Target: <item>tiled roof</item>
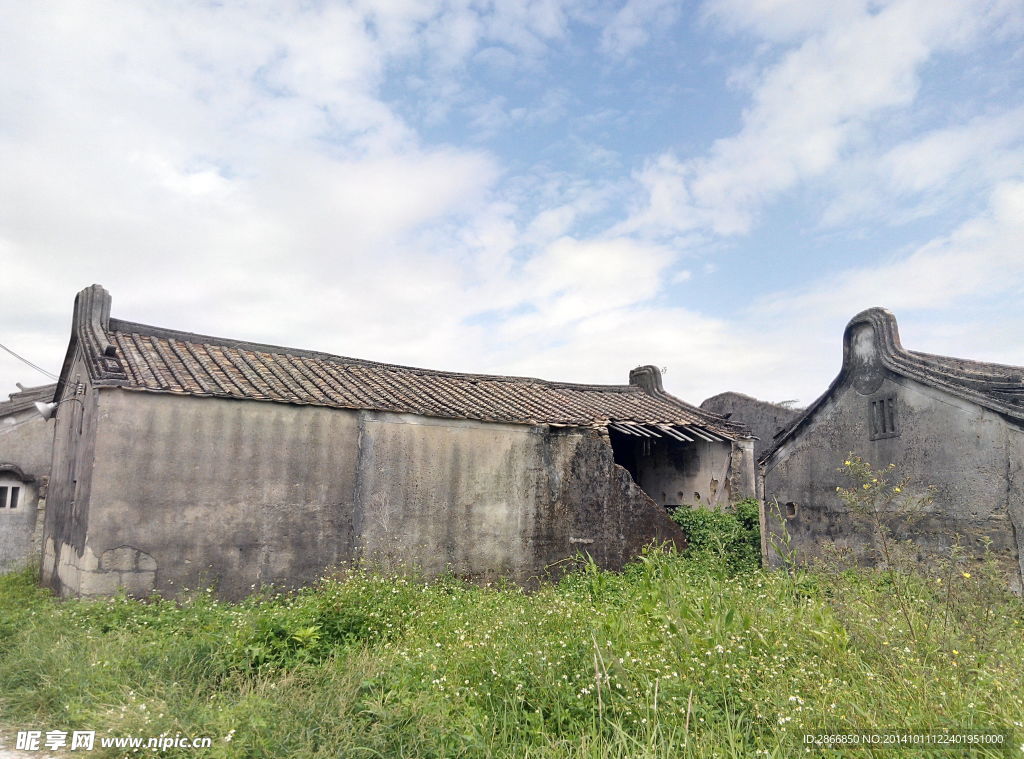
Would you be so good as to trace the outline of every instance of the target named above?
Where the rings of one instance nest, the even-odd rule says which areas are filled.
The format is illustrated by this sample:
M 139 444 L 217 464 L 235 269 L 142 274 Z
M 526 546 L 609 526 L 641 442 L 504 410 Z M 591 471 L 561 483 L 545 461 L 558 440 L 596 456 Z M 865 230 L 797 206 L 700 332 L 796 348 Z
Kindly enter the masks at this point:
M 588 385 L 552 382 L 529 378 L 465 374 L 421 369 L 167 331 L 111 318 L 109 336 L 124 364 L 128 379 L 124 386 L 154 391 L 413 413 L 431 416 L 510 422 L 533 422 L 577 424 L 608 420 L 705 425 L 726 434 L 734 433 L 725 422 L 668 396 L 655 397 L 632 385 Z
M 902 347 L 895 316 L 886 309 L 875 307 L 861 312 L 852 318 L 844 331 L 844 364 L 839 374 L 824 393 L 815 401 L 777 438 L 773 447 L 762 456 L 762 460 L 767 459 L 806 422 L 847 376 L 850 369 L 851 336 L 855 326 L 867 324 L 873 328 L 882 366 L 891 371 L 984 407 L 1018 423 L 1024 423 L 1024 367 L 988 363 L 911 351 Z
M 5 402 L 0 402 L 0 417 L 18 413 L 32 408 L 35 401 L 52 402 L 57 384 L 25 388 L 9 395 L 9 400 Z
M 912 351 L 905 351 L 893 357 L 907 375 L 916 376 L 931 385 L 947 385 L 962 397 L 982 396 L 1006 410 L 1008 414 L 1024 416 L 1024 367 L 979 362 Z
M 109 317 L 109 294 L 96 285 L 80 293 L 76 305 L 76 319 L 94 383 L 144 391 L 419 414 L 428 416 L 502 422 L 577 425 L 605 424 L 613 422 L 691 426 L 731 439 L 746 435 L 743 427 L 688 404 L 655 387 L 650 393 L 637 385 L 592 385 L 552 382 L 531 378 L 454 373 L 386 364 L 309 351 L 230 340 L 148 326 Z

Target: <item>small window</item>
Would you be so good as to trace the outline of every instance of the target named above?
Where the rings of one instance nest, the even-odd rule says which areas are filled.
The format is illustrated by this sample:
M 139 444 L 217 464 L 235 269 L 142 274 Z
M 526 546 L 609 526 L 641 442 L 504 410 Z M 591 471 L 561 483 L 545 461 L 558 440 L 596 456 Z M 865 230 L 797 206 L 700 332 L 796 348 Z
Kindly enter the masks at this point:
M 20 486 L 0 486 L 0 508 L 8 508 L 12 509 L 17 508 L 19 502 L 20 490 Z
M 798 505 L 794 502 L 786 502 L 786 517 L 791 519 L 796 517 L 798 512 Z
M 870 401 L 869 412 L 869 421 L 870 439 L 874 440 L 893 437 L 899 435 L 896 396 L 887 396 L 876 398 Z

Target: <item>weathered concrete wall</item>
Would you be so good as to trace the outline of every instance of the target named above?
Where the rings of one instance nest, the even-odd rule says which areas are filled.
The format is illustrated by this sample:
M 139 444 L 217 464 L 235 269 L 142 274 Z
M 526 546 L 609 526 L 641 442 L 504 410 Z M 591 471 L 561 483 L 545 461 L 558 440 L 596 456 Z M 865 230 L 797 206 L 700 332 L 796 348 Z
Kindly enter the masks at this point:
M 753 458 L 753 441 L 744 439 L 731 442 L 681 442 L 667 438 L 657 439 L 638 439 L 613 432 L 612 439 L 616 460 L 626 468 L 644 491 L 661 507 L 698 506 L 721 508 L 741 499 L 755 496 L 755 472 Z
M 549 436 L 545 451 L 548 495 L 540 504 L 544 519 L 534 531 L 540 562 L 548 566 L 580 550 L 587 551 L 603 568 L 620 569 L 650 542 L 673 542 L 680 548 L 685 547 L 685 535 L 667 516 L 665 510 L 636 485 L 628 471 L 615 463 L 608 437 L 594 433 L 563 433 Z
M 656 501 L 663 506 L 680 505 L 698 505 L 715 507 L 729 504 L 731 500 L 730 483 L 731 445 L 727 443 L 715 443 L 703 442 L 685 443 L 658 441 L 648 457 L 639 457 L 639 484 Z
M 77 570 L 84 552 L 93 466 L 93 455 L 95 444 L 98 391 L 91 385 L 86 368 L 78 357 L 71 364 L 63 398 L 77 398 L 60 404 L 54 419 L 53 452 L 42 541 L 41 582 L 57 591 L 77 582 Z
M 728 485 L 730 498 L 733 502 L 749 498 L 758 498 L 757 481 L 754 450 L 756 441 L 751 439 L 742 439 L 733 442 L 731 447 Z
M 757 439 L 754 443 L 753 457 L 755 461 L 759 460 L 766 451 L 772 447 L 775 435 L 787 427 L 800 414 L 800 410 L 756 399 L 738 392 L 725 392 L 707 399 L 701 403 L 701 408 L 726 417 L 730 421 L 745 425 Z
M 32 409 L 7 416 L 0 423 L 0 465 L 13 465 L 32 481 L 22 482 L 20 478 L 0 472 L 0 487 L 16 487 L 20 488 L 18 505 L 16 509 L 0 508 L 0 573 L 23 567 L 41 548 L 36 542 L 40 518 L 45 502 L 40 499 L 40 491 L 44 492 L 49 474 L 54 424 L 44 420 Z
M 27 475 L 38 477 L 48 476 L 50 470 L 54 422 L 43 420 L 36 410 L 32 409 L 7 416 L 0 423 L 0 463 L 14 463 Z
M 105 594 L 122 585 L 137 595 L 153 590 L 172 596 L 184 588 L 214 583 L 225 597 L 239 597 L 261 582 L 294 585 L 311 582 L 328 567 L 360 558 L 390 566 L 409 566 L 432 576 L 447 571 L 479 580 L 505 576 L 525 583 L 582 547 L 605 566 L 618 567 L 652 538 L 682 540 L 682 534 L 614 462 L 608 441 L 596 431 L 557 431 L 546 428 L 438 419 L 389 413 L 153 394 L 103 388 L 100 392 L 86 539 L 80 549 L 67 550 L 77 531 L 64 529 L 64 556 L 75 557 L 69 565 L 58 560 L 61 591 L 67 594 Z
M 1007 510 L 1010 523 L 1013 528 L 1016 545 L 1018 564 L 1022 585 L 1024 585 L 1024 431 L 1012 425 L 1007 425 Z
M 35 554 L 37 549 L 33 542 L 39 510 L 38 485 L 34 482 L 24 482 L 19 478 L 10 476 L 0 475 L 0 488 L 7 488 L 3 493 L 9 501 L 11 488 L 18 488 L 18 502 L 15 508 L 0 508 L 0 573 L 23 568 Z
M 955 535 L 961 535 L 963 547 L 976 555 L 981 552 L 982 538 L 987 536 L 1009 572 L 1007 581 L 1019 592 L 1021 588 L 1021 537 L 1024 531 L 1021 431 L 998 415 L 946 393 L 891 373 L 871 360 L 871 337 L 858 333 L 854 343 L 862 361 L 794 436 L 785 442 L 767 463 L 764 485 L 766 501 L 777 500 L 785 514 L 787 504 L 793 503 L 796 514 L 784 520 L 799 558 L 805 560 L 820 555 L 825 544 L 833 543 L 862 560 L 869 561 L 872 537 L 861 521 L 850 515 L 836 494 L 836 487 L 849 484 L 837 470 L 850 452 L 856 453 L 877 469 L 895 463 L 897 473 L 915 480 L 907 495 L 925 495 L 927 486 L 934 486 L 934 501 L 923 519 L 898 537 L 915 541 L 922 562 L 937 554 L 947 553 Z M 896 398 L 899 435 L 871 440 L 870 403 L 879 398 Z M 778 520 L 770 520 L 771 533 L 779 535 Z

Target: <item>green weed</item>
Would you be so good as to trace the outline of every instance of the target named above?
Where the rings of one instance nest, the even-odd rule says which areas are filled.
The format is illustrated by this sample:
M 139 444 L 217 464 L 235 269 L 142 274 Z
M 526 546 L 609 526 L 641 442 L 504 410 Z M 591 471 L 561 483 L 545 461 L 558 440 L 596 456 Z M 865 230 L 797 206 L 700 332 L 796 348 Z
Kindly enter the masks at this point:
M 104 736 L 183 735 L 215 739 L 204 757 L 493 757 L 551 759 L 827 756 L 819 749 L 804 751 L 802 733 L 855 729 L 999 729 L 1013 731 L 1014 752 L 1024 738 L 1024 608 L 1018 598 L 1000 596 L 986 616 L 971 600 L 985 579 L 960 573 L 950 601 L 927 577 L 912 581 L 898 598 L 886 573 L 857 568 L 827 576 L 807 572 L 798 593 L 789 573 L 754 570 L 737 573 L 706 552 L 696 558 L 653 547 L 621 573 L 604 572 L 588 560 L 559 581 L 528 593 L 513 586 L 479 587 L 450 578 L 428 583 L 404 576 L 352 570 L 295 593 L 265 594 L 232 604 L 201 593 L 186 601 L 114 599 L 58 602 L 35 587 L 35 578 L 26 573 L 0 577 L 0 614 L 5 634 L 0 650 L 0 726 L 95 731 Z M 909 630 L 900 606 L 909 599 L 914 620 L 934 619 Z M 163 756 L 196 756 L 196 750 L 167 749 Z M 886 755 L 863 748 L 856 756 Z M 928 756 L 907 748 L 899 756 Z
M 679 507 L 672 512 L 671 517 L 685 532 L 688 542 L 687 555 L 694 559 L 700 558 L 709 559 L 713 565 L 733 572 L 752 571 L 760 566 L 759 502 L 755 499 L 747 499 L 725 509 L 693 508 Z

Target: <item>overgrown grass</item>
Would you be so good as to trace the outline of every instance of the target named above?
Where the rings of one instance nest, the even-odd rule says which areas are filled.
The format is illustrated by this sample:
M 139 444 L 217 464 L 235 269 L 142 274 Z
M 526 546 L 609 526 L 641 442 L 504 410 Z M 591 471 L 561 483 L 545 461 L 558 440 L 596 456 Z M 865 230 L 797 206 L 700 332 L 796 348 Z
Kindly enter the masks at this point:
M 406 577 L 354 572 L 327 579 L 313 589 L 230 604 L 203 594 L 188 602 L 111 600 L 56 602 L 37 589 L 31 573 L 0 577 L 0 724 L 38 729 L 93 729 L 106 736 L 211 736 L 212 750 L 170 749 L 167 756 L 254 757 L 544 757 L 785 757 L 826 754 L 802 745 L 802 733 L 859 730 L 1010 729 L 1013 752 L 976 753 L 980 756 L 1024 756 L 1024 607 L 1016 597 L 972 593 L 977 578 L 958 576 L 953 605 L 945 582 L 915 581 L 909 600 L 916 618 L 946 618 L 911 635 L 885 574 L 865 570 L 840 573 L 736 572 L 718 560 L 653 549 L 622 573 L 603 572 L 585 560 L 563 581 L 528 594 L 514 587 L 475 587 L 449 578 L 427 584 Z M 904 748 L 897 756 L 963 756 L 965 752 L 932 752 Z M 854 756 L 892 755 L 862 748 Z

